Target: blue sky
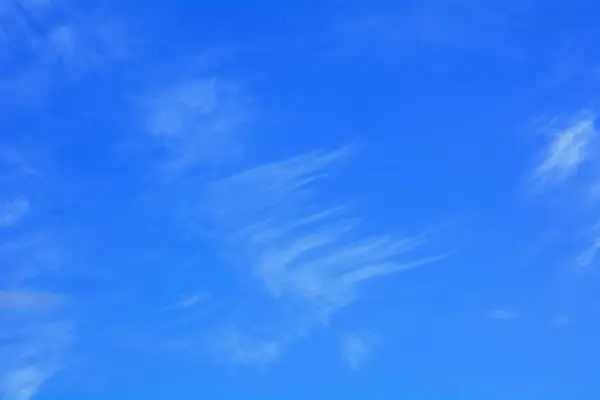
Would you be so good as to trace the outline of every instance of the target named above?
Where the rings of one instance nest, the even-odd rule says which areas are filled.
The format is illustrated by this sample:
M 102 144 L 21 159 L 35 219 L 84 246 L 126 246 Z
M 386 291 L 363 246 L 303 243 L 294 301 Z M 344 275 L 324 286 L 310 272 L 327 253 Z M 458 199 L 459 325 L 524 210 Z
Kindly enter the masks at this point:
M 598 378 L 600 294 L 600 144 L 597 140 L 600 80 L 599 5 L 590 0 L 343 2 L 179 2 L 145 1 L 3 0 L 0 5 L 0 400 L 277 399 L 551 400 L 600 398 Z

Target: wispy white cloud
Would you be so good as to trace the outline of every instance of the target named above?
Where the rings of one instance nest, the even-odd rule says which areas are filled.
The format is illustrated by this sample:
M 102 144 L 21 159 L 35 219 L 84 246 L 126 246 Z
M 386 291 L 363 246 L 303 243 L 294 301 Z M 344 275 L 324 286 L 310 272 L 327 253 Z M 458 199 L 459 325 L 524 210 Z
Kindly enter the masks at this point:
M 210 293 L 203 291 L 188 295 L 183 297 L 179 300 L 172 304 L 164 307 L 165 310 L 174 309 L 187 309 L 194 308 L 207 303 L 210 299 Z
M 30 205 L 28 200 L 23 197 L 22 197 L 8 201 L 0 202 L 0 228 L 6 228 L 11 226 L 17 223 L 28 213 Z
M 66 303 L 66 298 L 64 295 L 52 292 L 39 291 L 28 289 L 14 289 L 12 290 L 0 290 L 0 310 L 7 310 L 15 312 L 41 311 L 50 309 L 54 309 L 63 305 Z
M 492 320 L 508 321 L 515 320 L 520 318 L 520 314 L 514 310 L 508 309 L 498 309 L 491 311 L 489 314 L 489 318 L 494 319 Z
M 32 230 L 21 223 L 18 230 L 5 229 L 0 244 L 0 263 L 2 271 L 0 275 L 0 399 L 15 400 L 28 400 L 37 394 L 43 384 L 62 368 L 69 345 L 73 338 L 73 325 L 68 316 L 68 296 L 52 291 L 51 282 L 44 279 L 60 271 L 65 259 L 65 253 L 56 234 L 52 235 Z M 0 154 L 2 178 L 11 183 L 8 187 L 21 186 L 26 189 L 28 185 L 22 182 L 28 180 L 35 169 L 26 158 L 15 152 L 5 151 Z M 26 196 L 25 195 L 2 204 L 1 220 L 4 228 L 16 225 L 25 215 L 36 222 L 36 210 L 31 210 Z
M 9 99 L 13 103 L 21 105 L 42 100 L 49 90 L 60 82 L 72 82 L 83 76 L 126 58 L 128 39 L 120 25 L 114 21 L 102 20 L 94 13 L 82 11 L 80 5 L 75 2 L 33 1 L 11 0 L 2 2 L 0 6 L 0 60 L 2 64 L 2 79 L 0 79 L 0 95 Z
M 64 356 L 66 348 L 72 340 L 70 323 L 55 321 L 42 323 L 21 323 L 6 330 L 7 326 L 3 321 L 3 328 L 0 334 L 0 398 L 8 400 L 29 400 L 35 396 L 44 382 L 53 377 L 64 363 Z
M 597 131 L 595 125 L 596 114 L 588 112 L 583 112 L 569 119 L 567 123 L 558 120 L 559 127 L 553 129 L 553 139 L 546 148 L 542 159 L 534 172 L 534 177 L 543 182 L 562 182 L 575 176 L 583 165 L 591 161 L 593 157 L 597 157 L 597 152 L 595 146 Z
M 334 152 L 316 152 L 305 154 L 282 161 L 258 166 L 216 182 L 210 186 L 205 204 L 216 227 L 218 236 L 224 239 L 229 261 L 249 272 L 257 280 L 274 302 L 296 309 L 296 315 L 302 315 L 306 325 L 327 321 L 332 314 L 357 300 L 365 283 L 441 260 L 444 256 L 414 256 L 412 252 L 421 251 L 427 242 L 425 233 L 403 239 L 386 235 L 364 237 L 361 233 L 358 219 L 350 217 L 345 207 L 323 207 L 318 205 L 316 197 L 318 183 L 330 174 L 333 166 L 350 156 L 351 148 L 344 148 Z
M 592 243 L 580 252 L 576 259 L 575 266 L 578 272 L 583 272 L 589 270 L 596 260 L 600 249 L 600 238 L 595 238 Z
M 244 131 L 243 127 L 248 118 L 248 111 L 246 101 L 237 87 L 221 79 L 215 78 L 197 78 L 178 82 L 154 94 L 146 101 L 145 116 L 145 124 L 148 131 L 157 137 L 169 152 L 168 167 L 178 170 L 204 163 L 219 163 L 232 160 L 239 156 L 243 150 L 241 135 Z
M 53 268 L 52 258 L 47 258 L 42 254 L 49 249 L 38 248 L 34 242 L 29 242 L 27 246 L 22 247 L 15 244 L 7 248 L 6 243 L 0 244 L 0 257 L 6 270 L 0 281 L 0 357 L 0 399 L 28 400 L 36 394 L 43 383 L 50 378 L 62 367 L 68 346 L 73 337 L 72 325 L 63 311 L 68 302 L 67 296 L 55 292 L 35 290 L 28 287 L 1 289 L 5 280 L 13 285 L 20 282 L 38 282 L 41 271 L 47 268 Z
M 36 170 L 19 151 L 3 145 L 0 145 L 0 181 L 4 185 L 8 186 L 10 184 L 14 185 L 15 181 L 35 175 L 39 172 Z
M 600 184 L 600 150 L 598 138 L 599 131 L 597 126 L 598 115 L 595 111 L 583 110 L 578 112 L 559 116 L 545 125 L 544 132 L 550 134 L 551 139 L 543 150 L 541 158 L 532 175 L 537 184 L 544 187 L 550 184 L 564 186 L 568 184 L 569 191 L 565 193 L 565 199 L 572 205 L 589 215 L 584 222 L 570 227 L 574 230 L 570 237 L 585 236 L 584 242 L 580 245 L 582 249 L 576 255 L 572 256 L 573 261 L 571 265 L 575 271 L 579 273 L 588 272 L 596 261 L 598 251 L 600 247 L 600 239 L 597 209 Z
M 46 234 L 40 233 L 36 234 L 15 236 L 13 239 L 0 242 L 0 261 L 5 266 L 0 280 L 0 284 L 9 285 L 13 285 L 27 282 L 28 283 L 44 275 L 57 272 L 64 263 L 66 255 L 63 247 L 57 241 Z
M 357 371 L 370 354 L 375 343 L 374 339 L 371 335 L 347 334 L 340 340 L 340 349 L 343 359 L 350 368 Z
M 280 337 L 272 340 L 254 337 L 244 332 L 238 328 L 229 328 L 219 332 L 218 338 L 213 343 L 213 350 L 217 358 L 222 361 L 242 365 L 266 365 L 278 359 L 283 350 L 284 342 Z
M 55 282 L 64 283 L 63 267 L 65 263 L 67 245 L 63 242 L 60 218 L 53 218 L 52 225 L 53 232 L 47 232 L 44 225 L 47 220 L 39 215 L 39 210 L 53 208 L 53 195 L 59 191 L 60 182 L 46 180 L 47 170 L 29 158 L 45 158 L 48 151 L 41 142 L 22 141 L 18 132 L 9 132 L 6 138 L 10 143 L 14 140 L 29 147 L 21 152 L 6 148 L 0 143 L 0 251 L 0 400 L 29 400 L 38 394 L 42 386 L 67 364 L 70 346 L 75 336 L 73 317 L 70 313 L 69 297 L 53 291 Z M 80 83 L 94 73 L 105 72 L 127 57 L 128 37 L 124 33 L 118 20 L 106 17 L 104 5 L 99 9 L 68 0 L 0 0 L 0 100 L 4 106 L 1 112 L 23 121 L 37 116 L 28 113 L 12 112 L 14 108 L 31 110 L 48 99 L 56 90 Z M 28 224 L 19 224 L 26 216 Z M 31 157 L 24 153 L 36 153 Z M 44 116 L 52 119 L 50 114 Z
M 192 307 L 197 305 L 208 299 L 208 295 L 204 293 L 199 293 L 187 297 L 177 303 L 177 306 L 181 307 L 186 308 Z

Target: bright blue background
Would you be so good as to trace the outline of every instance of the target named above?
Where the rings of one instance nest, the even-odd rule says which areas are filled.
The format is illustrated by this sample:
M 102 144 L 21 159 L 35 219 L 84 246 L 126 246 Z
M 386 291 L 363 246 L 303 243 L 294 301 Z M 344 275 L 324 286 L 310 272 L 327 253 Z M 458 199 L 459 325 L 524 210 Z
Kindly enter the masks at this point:
M 577 256 L 591 244 L 599 215 L 597 200 L 585 195 L 594 182 L 594 169 L 555 184 L 536 178 L 535 173 L 552 141 L 551 121 L 570 121 L 585 110 L 596 114 L 600 84 L 600 5 L 593 1 L 555 1 L 305 2 L 291 4 L 271 1 L 226 3 L 139 1 L 94 3 L 63 0 L 38 2 L 12 0 L 1 6 L 0 111 L 0 202 L 26 197 L 30 210 L 16 222 L 0 227 L 1 290 L 61 293 L 67 304 L 50 311 L 39 301 L 17 310 L 0 300 L 2 389 L 6 400 L 29 400 L 29 395 L 18 395 L 6 376 L 29 365 L 49 375 L 40 381 L 35 399 L 306 399 L 600 399 L 598 376 L 599 280 L 593 263 L 581 274 L 575 267 Z M 239 248 L 227 242 L 229 225 L 213 230 L 203 198 L 213 183 L 254 167 L 317 151 L 333 151 L 353 143 L 353 154 L 332 169 L 305 206 L 321 208 L 348 203 L 350 215 L 361 219 L 358 238 L 387 233 L 403 236 L 429 231 L 426 247 L 417 251 L 415 258 L 448 254 L 440 261 L 366 282 L 352 304 L 338 308 L 323 324 L 308 309 L 302 335 L 286 310 L 296 313 L 297 300 L 272 296 L 255 276 L 253 261 Z M 217 133 L 179 132 L 174 144 L 150 131 L 148 119 L 166 105 L 155 99 L 191 81 L 214 82 L 226 92 L 206 118 L 241 118 L 222 140 Z M 214 349 L 224 326 L 234 326 L 242 333 L 266 330 L 268 339 L 283 342 L 281 354 L 265 362 L 241 362 Z M 350 368 L 339 350 L 344 336 L 375 337 L 357 368 Z M 196 144 L 202 151 L 180 169 L 167 167 Z M 190 307 L 170 306 L 199 291 L 210 299 Z M 38 333 L 59 320 L 71 328 L 47 339 Z M 251 200 L 234 194 L 216 202 L 241 207 Z M 70 44 L 52 42 L 53 32 L 66 26 Z M 5 249 L 15 243 L 33 243 L 19 254 Z M 511 311 L 511 318 L 493 317 L 498 310 Z M 600 157 L 590 145 L 590 164 Z

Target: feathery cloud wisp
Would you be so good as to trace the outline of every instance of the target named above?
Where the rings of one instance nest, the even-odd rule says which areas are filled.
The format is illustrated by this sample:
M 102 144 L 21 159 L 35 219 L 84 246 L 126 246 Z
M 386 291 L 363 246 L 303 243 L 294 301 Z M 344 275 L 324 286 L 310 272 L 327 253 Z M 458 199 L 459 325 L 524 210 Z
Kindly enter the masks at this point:
M 337 151 L 308 153 L 282 161 L 258 166 L 213 183 L 209 188 L 205 205 L 232 263 L 255 278 L 274 303 L 294 310 L 294 317 L 302 321 L 296 332 L 285 335 L 279 346 L 301 336 L 315 324 L 326 322 L 330 316 L 358 299 L 363 286 L 368 282 L 441 260 L 444 256 L 414 257 L 412 252 L 422 249 L 427 242 L 424 234 L 406 238 L 397 238 L 392 235 L 362 237 L 357 219 L 349 217 L 345 207 L 323 207 L 316 203 L 316 185 L 329 175 L 333 166 L 349 156 L 350 148 L 344 148 Z M 269 354 L 274 356 L 280 352 L 269 346 Z M 255 357 L 240 357 L 247 360 Z
M 348 148 L 336 152 L 307 154 L 287 160 L 253 168 L 216 183 L 210 192 L 213 214 L 219 228 L 225 235 L 229 246 L 234 246 L 237 253 L 245 257 L 236 261 L 250 266 L 254 275 L 261 281 L 273 298 L 304 304 L 324 317 L 356 299 L 360 287 L 369 280 L 401 272 L 440 260 L 439 256 L 414 259 L 406 257 L 409 252 L 426 244 L 425 235 L 406 238 L 396 238 L 390 235 L 361 238 L 358 231 L 359 225 L 356 219 L 345 217 L 343 208 L 323 208 L 315 206 L 312 196 L 315 183 L 326 176 L 330 167 L 348 155 Z
M 62 310 L 67 301 L 67 297 L 57 293 L 38 291 L 27 289 L 13 289 L 9 290 L 0 290 L 0 358 L 0 399 L 28 400 L 36 394 L 44 382 L 52 377 L 62 366 L 68 346 L 73 337 L 72 324 L 67 321 Z M 15 282 L 35 280 L 39 269 L 45 267 L 43 260 L 23 258 L 19 253 L 35 250 L 37 246 L 21 248 L 11 248 L 12 257 L 5 259 L 7 265 L 11 270 L 9 279 Z M 21 268 L 31 268 L 31 271 L 20 271 Z M 41 265 L 30 265 L 28 262 L 39 263 Z M 0 245 L 0 257 L 3 249 Z
M 5 310 L 17 312 L 39 311 L 55 309 L 65 304 L 66 300 L 65 296 L 56 293 L 23 289 L 24 290 L 0 290 L 0 310 Z
M 25 198 L 18 198 L 13 200 L 0 203 L 0 228 L 6 228 L 12 226 L 17 223 L 28 213 L 29 209 L 29 201 Z
M 54 272 L 58 270 L 64 261 L 64 252 L 62 247 L 52 238 L 48 235 L 44 234 L 37 234 L 33 235 L 26 235 L 2 242 L 0 242 L 0 260 L 4 265 L 3 275 L 0 278 L 0 283 L 9 284 L 19 284 L 25 282 L 29 282 L 47 273 Z
M 355 370 L 359 369 L 361 365 L 370 354 L 373 343 L 369 338 L 360 335 L 352 334 L 348 334 L 343 337 L 340 344 L 340 349 L 344 360 L 351 369 Z
M 63 249 L 56 236 L 29 230 L 27 225 L 16 231 L 8 229 L 2 233 L 6 233 L 0 242 L 0 263 L 1 267 L 0 280 L 0 398 L 10 400 L 28 400 L 35 396 L 46 381 L 54 376 L 63 366 L 69 345 L 73 338 L 73 326 L 64 306 L 68 304 L 68 296 L 52 291 L 48 281 L 44 279 L 50 273 L 59 271 L 64 261 Z M 4 152 L 0 157 L 3 162 L 2 178 L 11 183 L 27 179 L 36 168 L 32 168 L 20 155 Z M 17 225 L 26 213 L 31 220 L 36 220 L 36 213 L 31 210 L 25 196 L 2 206 L 2 219 L 5 227 Z M 37 290 L 38 286 L 49 290 Z
M 597 220 L 597 209 L 600 177 L 599 173 L 600 161 L 600 150 L 598 138 L 599 131 L 597 127 L 597 113 L 584 110 L 565 118 L 558 118 L 551 123 L 553 138 L 545 149 L 543 158 L 533 173 L 533 177 L 541 184 L 553 183 L 558 184 L 571 183 L 574 195 L 570 194 L 568 199 L 580 202 L 584 200 L 590 207 L 586 211 L 593 211 L 591 220 Z M 583 228 L 588 236 L 582 250 L 574 258 L 574 269 L 578 272 L 589 270 L 591 265 L 596 261 L 598 251 L 600 247 L 600 237 L 598 233 L 598 226 L 587 226 L 574 226 L 578 232 Z M 583 198 L 577 196 L 583 194 Z
M 221 332 L 218 339 L 215 343 L 214 350 L 218 359 L 225 361 L 243 365 L 265 365 L 277 359 L 281 355 L 283 344 L 281 340 L 263 340 L 254 338 L 238 329 L 231 328 Z
M 35 324 L 24 322 L 0 332 L 0 398 L 8 400 L 28 400 L 37 394 L 42 384 L 56 374 L 64 362 L 64 350 L 71 340 L 71 326 L 67 323 L 58 321 L 53 323 Z
M 210 295 L 207 291 L 202 291 L 190 295 L 184 296 L 174 303 L 167 306 L 163 308 L 163 310 L 184 309 L 188 309 L 197 307 L 200 305 L 206 305 L 206 303 L 210 301 Z
M 168 167 L 178 170 L 204 163 L 218 163 L 231 160 L 241 154 L 241 135 L 243 123 L 247 120 L 247 112 L 243 99 L 235 86 L 216 78 L 209 79 L 192 79 L 178 83 L 155 94 L 148 103 L 145 125 L 148 131 L 160 139 L 169 153 Z
M 582 272 L 590 268 L 597 258 L 598 253 L 600 250 L 600 238 L 595 238 L 590 245 L 581 252 L 576 259 L 575 265 L 578 271 Z
M 593 146 L 596 139 L 597 131 L 595 127 L 595 115 L 588 113 L 583 113 L 570 121 L 566 126 L 556 130 L 554 134 L 554 138 L 545 151 L 544 157 L 534 172 L 534 176 L 539 180 L 546 182 L 550 181 L 559 182 L 565 181 L 577 174 L 581 166 L 590 160 L 594 155 L 594 151 Z

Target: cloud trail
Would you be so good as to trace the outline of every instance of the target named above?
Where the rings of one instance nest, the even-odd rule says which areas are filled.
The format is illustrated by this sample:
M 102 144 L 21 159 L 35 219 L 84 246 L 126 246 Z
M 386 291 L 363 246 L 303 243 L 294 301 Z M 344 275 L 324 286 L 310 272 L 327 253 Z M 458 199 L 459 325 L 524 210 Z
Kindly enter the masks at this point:
M 379 278 L 390 276 L 442 260 L 446 255 L 415 256 L 417 251 L 422 251 L 428 242 L 426 233 L 399 238 L 389 234 L 366 236 L 361 233 L 360 220 L 351 216 L 347 207 L 335 205 L 321 206 L 319 188 L 332 173 L 336 165 L 347 159 L 353 151 L 349 146 L 335 151 L 308 153 L 277 162 L 257 166 L 210 184 L 203 206 L 206 210 L 229 261 L 243 274 L 252 276 L 271 300 L 283 307 L 291 307 L 305 320 L 297 335 L 303 335 L 312 324 L 326 322 L 334 313 L 358 300 L 365 285 Z

